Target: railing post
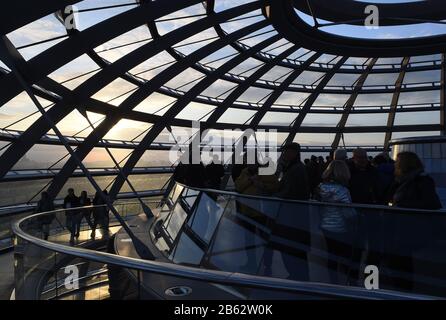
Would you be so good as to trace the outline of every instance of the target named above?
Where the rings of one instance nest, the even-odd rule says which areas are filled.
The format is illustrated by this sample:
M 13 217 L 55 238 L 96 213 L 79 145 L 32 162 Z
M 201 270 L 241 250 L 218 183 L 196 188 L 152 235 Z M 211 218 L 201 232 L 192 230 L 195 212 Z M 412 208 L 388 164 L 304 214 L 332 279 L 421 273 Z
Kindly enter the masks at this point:
M 141 274 L 140 270 L 137 270 L 138 287 L 138 300 L 141 300 Z
M 54 252 L 54 269 L 55 285 L 55 293 L 57 299 L 58 297 L 58 279 L 57 272 L 58 274 L 57 265 L 57 252 Z

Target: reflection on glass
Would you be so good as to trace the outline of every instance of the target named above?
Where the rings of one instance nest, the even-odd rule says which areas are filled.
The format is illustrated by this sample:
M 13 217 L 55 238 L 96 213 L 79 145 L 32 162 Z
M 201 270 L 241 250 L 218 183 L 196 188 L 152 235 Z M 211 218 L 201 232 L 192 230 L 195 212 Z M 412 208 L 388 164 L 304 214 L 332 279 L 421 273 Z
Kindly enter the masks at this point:
M 172 196 L 171 199 L 173 204 L 174 203 L 175 203 L 180 195 L 184 188 L 183 186 L 177 184 L 174 188 L 172 194 L 171 192 Z
M 208 191 L 202 192 L 181 189 L 182 196 L 164 225 L 174 241 L 183 227 L 182 236 L 171 256 L 176 263 L 197 264 L 205 257 L 204 266 L 219 270 L 305 281 L 364 287 L 365 267 L 372 264 L 378 267 L 380 276 L 380 288 L 406 292 L 419 293 L 437 296 L 446 296 L 445 266 L 446 232 L 446 215 L 442 213 L 395 210 L 380 207 L 358 208 L 353 211 L 347 206 L 333 204 L 328 206 L 318 202 L 297 202 L 274 199 L 260 199 L 241 196 L 214 194 Z M 322 219 L 334 211 L 338 212 L 345 219 L 346 237 L 324 232 Z M 189 204 L 193 204 L 194 211 L 189 213 Z M 191 216 L 185 226 L 187 215 Z M 193 200 L 187 204 L 188 196 Z
M 175 240 L 187 216 L 187 214 L 183 209 L 179 203 L 175 206 L 175 207 L 167 222 L 166 222 L 164 226 L 172 240 Z
M 199 191 L 194 190 L 190 189 L 186 189 L 182 197 L 183 201 L 185 201 L 190 209 L 194 204 L 196 200 L 198 195 L 199 195 Z
M 202 258 L 204 254 L 203 250 L 202 250 L 184 233 L 182 233 L 179 241 L 176 247 L 173 252 L 169 258 L 175 263 L 182 264 L 191 264 L 196 265 L 200 264 Z
M 193 215 L 189 221 L 189 225 L 193 230 L 200 238 L 206 242 L 210 241 L 213 234 L 222 214 L 223 214 L 223 209 L 220 205 L 216 203 L 214 199 L 210 198 L 207 194 L 203 193 L 200 199 L 199 204 Z
M 259 268 L 264 249 L 265 242 L 252 228 L 252 221 L 244 220 L 238 220 L 234 221 L 225 216 L 221 221 L 210 256 L 210 260 L 211 264 L 222 270 L 252 274 L 256 274 Z

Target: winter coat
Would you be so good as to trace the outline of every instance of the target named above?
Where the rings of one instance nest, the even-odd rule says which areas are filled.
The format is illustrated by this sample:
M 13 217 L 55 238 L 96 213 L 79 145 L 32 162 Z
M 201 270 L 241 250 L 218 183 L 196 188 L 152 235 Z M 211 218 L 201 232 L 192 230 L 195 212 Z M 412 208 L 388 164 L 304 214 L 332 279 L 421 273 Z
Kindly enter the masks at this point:
M 300 200 L 309 200 L 310 196 L 310 188 L 309 181 L 305 166 L 299 160 L 287 167 L 284 171 L 284 173 L 279 185 L 279 191 L 276 196 L 285 199 Z
M 322 210 L 320 227 L 322 230 L 337 233 L 343 233 L 348 232 L 350 228 L 349 224 L 352 218 L 356 216 L 356 212 L 353 208 L 337 206 L 325 206 L 320 210 Z M 343 185 L 333 182 L 324 182 L 319 185 L 317 192 L 317 199 L 323 202 L 334 203 L 344 203 L 348 204 L 352 202 L 349 190 Z
M 431 177 L 420 170 L 408 174 L 398 179 L 392 188 L 392 201 L 394 206 L 406 208 L 421 209 L 432 210 L 441 209 L 442 205 L 436 191 L 435 183 Z
M 350 185 L 349 187 L 352 200 L 354 203 L 363 204 L 385 204 L 385 187 L 380 177 L 378 170 L 370 165 L 368 165 L 366 169 L 360 169 L 355 166 L 351 161 L 349 164 L 351 174 Z

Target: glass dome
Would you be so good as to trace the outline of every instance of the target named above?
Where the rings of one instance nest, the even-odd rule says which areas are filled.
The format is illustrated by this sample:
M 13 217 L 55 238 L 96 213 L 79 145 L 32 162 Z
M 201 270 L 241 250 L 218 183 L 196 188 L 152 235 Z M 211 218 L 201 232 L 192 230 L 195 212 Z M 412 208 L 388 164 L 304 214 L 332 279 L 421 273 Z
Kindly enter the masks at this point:
M 3 36 L 1 55 L 0 98 L 0 178 L 9 188 L 3 188 L 2 205 L 32 201 L 41 190 L 47 189 L 55 198 L 75 182 L 89 189 L 81 161 L 102 188 L 110 188 L 112 197 L 123 193 L 161 191 L 169 176 L 167 154 L 179 135 L 185 144 L 193 133 L 191 129 L 195 120 L 217 137 L 226 129 L 253 129 L 261 134 L 262 130 L 276 130 L 279 144 L 297 140 L 309 153 L 327 152 L 340 146 L 350 148 L 361 146 L 376 152 L 388 150 L 390 139 L 445 133 L 444 21 L 446 9 L 440 1 L 375 1 L 371 2 L 339 0 L 328 1 L 200 0 L 153 1 L 109 0 L 61 1 L 32 1 L 24 11 L 19 0 L 1 12 Z M 371 4 L 380 8 L 380 30 L 367 30 L 361 21 L 365 18 L 364 7 Z M 35 180 L 32 187 L 23 185 L 23 181 Z

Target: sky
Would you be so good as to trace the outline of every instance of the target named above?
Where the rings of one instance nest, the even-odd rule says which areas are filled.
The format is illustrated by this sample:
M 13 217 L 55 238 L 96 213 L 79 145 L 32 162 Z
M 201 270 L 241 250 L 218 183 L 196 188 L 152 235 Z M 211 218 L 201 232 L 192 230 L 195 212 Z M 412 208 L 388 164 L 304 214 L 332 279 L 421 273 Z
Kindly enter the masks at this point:
M 363 27 L 340 26 L 325 28 L 324 31 L 352 37 L 396 39 L 403 37 L 419 37 L 445 33 L 445 25 L 422 24 L 417 26 L 395 27 L 382 27 L 377 30 L 367 30 Z M 65 31 L 62 25 L 52 14 L 17 30 L 7 35 L 16 47 L 22 46 L 64 35 Z M 141 26 L 95 48 L 96 52 L 106 60 L 113 62 L 141 46 L 151 41 L 151 34 L 145 26 Z M 0 108 L 0 127 L 21 131 L 26 129 L 38 118 L 39 113 L 10 127 L 15 122 L 28 115 L 37 111 L 28 97 L 23 92 Z M 78 13 L 77 28 L 82 31 L 102 21 L 136 6 L 135 2 L 130 0 L 86 0 L 76 4 L 79 10 L 118 4 L 129 4 L 118 8 Z M 96 73 L 98 67 L 86 54 L 48 75 L 54 80 L 63 82 L 88 72 L 89 74 L 78 79 L 64 83 L 66 87 L 73 90 Z M 119 78 L 100 90 L 91 97 L 117 106 L 135 90 L 137 86 Z M 160 72 L 175 62 L 174 58 L 164 52 L 134 67 L 129 72 L 149 81 Z M 199 4 L 164 17 L 157 25 L 161 36 L 202 17 L 174 20 L 167 20 L 176 17 L 185 17 L 205 13 L 204 8 Z M 106 135 L 106 139 L 130 140 L 150 129 L 150 124 L 123 119 Z M 162 116 L 174 102 L 174 98 L 157 93 L 150 96 L 137 106 L 135 110 Z M 215 40 L 216 32 L 211 28 L 183 41 L 176 50 L 187 55 Z M 203 75 L 190 68 L 166 83 L 167 87 L 187 91 L 195 85 Z M 73 135 L 88 127 L 88 122 L 75 110 L 57 125 L 65 135 Z M 206 120 L 216 107 L 195 102 L 188 105 L 176 118 L 191 120 L 198 119 Z M 396 124 L 438 123 L 438 112 L 431 111 L 417 114 L 405 113 L 397 114 Z M 384 139 L 384 134 L 345 134 L 346 144 L 361 145 L 380 145 Z M 427 91 L 419 94 L 402 93 L 400 103 L 439 103 L 439 91 Z M 350 115 L 346 126 L 384 125 L 387 120 L 387 115 Z M 285 109 L 302 105 L 309 93 L 286 92 L 276 102 L 274 106 Z M 209 88 L 201 95 L 224 99 L 237 85 L 223 80 L 218 80 Z M 221 117 L 220 122 L 242 124 L 250 119 L 255 111 L 231 108 Z M 199 62 L 217 68 L 238 53 L 228 46 Z M 250 88 L 239 98 L 238 103 L 249 103 L 259 106 L 272 91 L 264 89 Z M 340 119 L 340 115 L 309 114 L 302 125 L 335 126 Z M 49 152 L 61 157 L 66 153 L 63 148 L 36 146 L 25 156 L 41 163 Z M 298 139 L 304 145 L 331 145 L 334 134 L 299 134 Z M 404 84 L 440 81 L 440 71 L 407 73 Z M 268 112 L 260 124 L 289 125 L 298 114 Z M 389 106 L 392 94 L 382 95 L 360 95 L 355 105 L 362 106 L 381 104 Z M 259 10 L 246 15 L 256 17 L 222 24 L 223 29 L 229 33 L 247 25 L 264 19 Z M 315 106 L 342 106 L 349 97 L 345 95 L 324 94 L 316 100 Z M 229 72 L 247 77 L 263 64 L 255 59 L 249 59 Z M 393 85 L 396 79 L 395 74 L 374 74 L 367 79 L 365 86 L 382 85 Z M 64 39 L 58 40 L 19 50 L 27 61 Z M 293 82 L 294 86 L 317 84 L 323 74 L 306 71 Z M 291 69 L 276 66 L 260 80 L 280 82 L 288 75 Z M 359 76 L 340 73 L 331 80 L 328 86 L 352 86 Z M 272 31 L 243 41 L 247 45 L 251 46 L 276 34 L 270 25 L 254 34 Z M 104 151 L 95 149 L 85 161 L 93 163 L 104 163 L 109 160 Z M 272 54 L 278 54 L 291 46 L 284 39 L 264 49 Z M 219 12 L 240 4 L 239 0 L 216 0 L 215 11 Z M 309 50 L 299 49 L 288 58 L 295 59 L 304 55 L 300 60 L 304 60 L 312 54 Z M 438 56 L 414 57 L 411 61 L 420 63 L 440 58 Z M 378 63 L 401 64 L 401 58 L 379 59 Z M 337 58 L 331 55 L 325 54 L 315 62 L 326 63 Z M 104 117 L 90 112 L 89 117 L 97 125 Z M 125 157 L 129 151 L 113 150 L 118 159 Z M 364 63 L 365 58 L 353 57 L 347 63 Z M 164 131 L 158 141 L 168 141 L 171 135 Z M 87 136 L 92 129 L 85 129 L 78 136 Z M 44 107 L 52 105 L 47 100 L 39 99 Z M 134 42 L 138 43 L 118 48 L 114 47 Z M 282 142 L 286 136 L 282 134 L 278 137 Z M 381 0 L 376 2 L 397 2 Z M 147 161 L 153 160 L 149 154 Z M 395 134 L 395 138 L 402 134 Z

